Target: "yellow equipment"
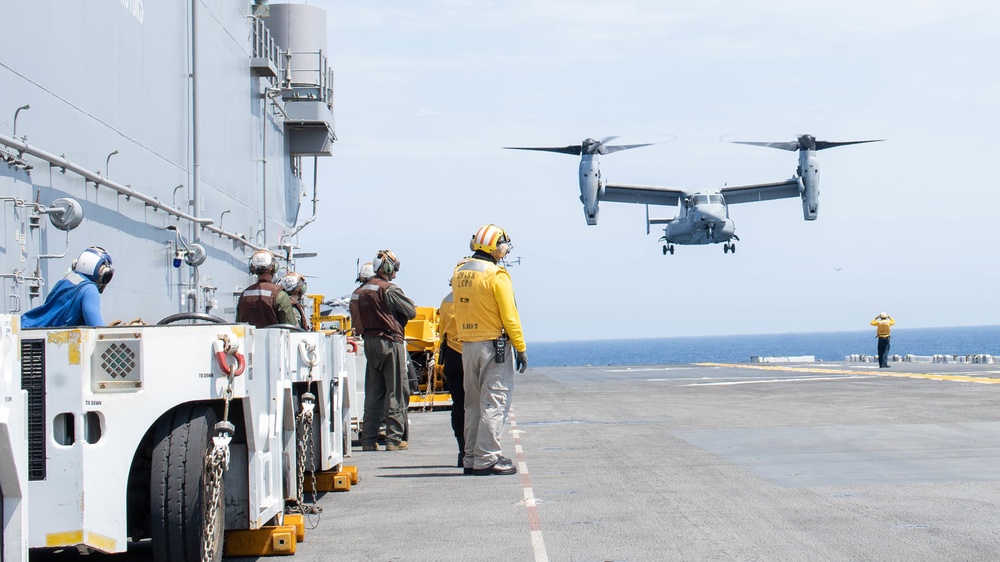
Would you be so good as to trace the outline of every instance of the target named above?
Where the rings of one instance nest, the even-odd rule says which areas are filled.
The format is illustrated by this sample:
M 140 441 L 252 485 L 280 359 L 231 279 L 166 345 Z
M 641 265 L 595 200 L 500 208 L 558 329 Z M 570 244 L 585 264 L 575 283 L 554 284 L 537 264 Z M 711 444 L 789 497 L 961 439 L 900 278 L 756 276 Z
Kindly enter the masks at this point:
M 418 377 L 420 392 L 409 396 L 409 408 L 424 410 L 439 408 L 447 408 L 452 406 L 451 394 L 447 389 L 443 374 L 443 367 L 437 365 L 436 361 L 441 343 L 439 333 L 439 320 L 437 308 L 417 306 L 416 317 L 408 322 L 405 329 L 406 348 Z M 311 294 L 305 296 L 312 301 L 311 323 L 314 331 L 319 331 L 324 323 L 337 323 L 339 327 L 336 331 L 351 336 L 355 336 L 349 314 L 321 315 L 320 310 L 325 297 L 319 294 Z
M 431 307 L 421 307 L 417 306 L 415 318 L 408 322 L 405 329 L 405 337 L 411 362 L 417 373 L 420 384 L 420 393 L 410 395 L 409 408 L 423 410 L 448 407 L 452 406 L 451 394 L 446 388 L 442 368 L 436 365 L 436 361 L 441 343 L 439 332 L 439 320 L 437 308 Z
M 314 294 L 306 295 L 307 298 L 312 300 L 312 311 L 310 319 L 313 331 L 319 331 L 323 322 L 337 322 L 340 327 L 338 331 L 348 335 L 354 335 L 352 331 L 352 327 L 349 314 L 333 315 L 321 315 L 320 310 L 324 299 L 324 295 Z

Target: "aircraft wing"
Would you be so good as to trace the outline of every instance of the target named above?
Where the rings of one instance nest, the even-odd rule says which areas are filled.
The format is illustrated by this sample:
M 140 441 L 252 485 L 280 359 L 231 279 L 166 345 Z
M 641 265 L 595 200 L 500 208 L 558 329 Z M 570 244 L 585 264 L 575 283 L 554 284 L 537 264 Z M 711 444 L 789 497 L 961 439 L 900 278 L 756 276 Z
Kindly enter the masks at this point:
M 603 201 L 627 203 L 677 206 L 680 198 L 684 196 L 684 192 L 680 189 L 663 187 L 616 184 L 606 184 L 602 195 L 599 195 L 599 200 Z
M 799 178 L 792 178 L 781 182 L 741 186 L 724 187 L 720 190 L 727 204 L 757 202 L 785 198 L 800 197 Z

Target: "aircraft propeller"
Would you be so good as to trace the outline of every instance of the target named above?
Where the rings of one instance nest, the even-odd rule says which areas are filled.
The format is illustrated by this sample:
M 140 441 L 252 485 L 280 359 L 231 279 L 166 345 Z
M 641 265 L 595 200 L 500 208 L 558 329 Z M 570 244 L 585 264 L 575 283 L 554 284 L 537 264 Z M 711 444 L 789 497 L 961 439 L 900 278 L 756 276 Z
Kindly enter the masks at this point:
M 829 141 L 819 141 L 812 135 L 805 134 L 799 136 L 797 140 L 789 142 L 766 142 L 744 141 L 730 141 L 734 143 L 768 147 L 790 151 L 807 150 L 821 150 L 834 147 L 856 144 L 875 142 L 880 142 L 885 139 L 853 141 L 843 141 L 839 142 Z
M 506 149 L 545 151 L 576 155 L 589 154 L 595 154 L 604 155 L 624 150 L 641 147 L 648 146 L 656 143 L 650 143 L 627 145 L 607 145 L 606 143 L 618 138 L 617 136 L 610 136 L 598 141 L 592 138 L 587 138 L 578 145 L 571 145 L 563 147 L 502 147 Z

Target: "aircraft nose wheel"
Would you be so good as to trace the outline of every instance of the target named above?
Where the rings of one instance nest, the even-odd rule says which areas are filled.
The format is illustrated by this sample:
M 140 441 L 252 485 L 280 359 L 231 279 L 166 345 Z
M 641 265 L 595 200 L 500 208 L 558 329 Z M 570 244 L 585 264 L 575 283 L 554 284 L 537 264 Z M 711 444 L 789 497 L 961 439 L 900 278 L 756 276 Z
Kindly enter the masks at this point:
M 666 245 L 667 244 L 663 245 L 662 250 L 663 254 L 665 255 L 669 252 L 672 256 L 674 253 L 674 244 Z
M 735 253 L 736 249 L 736 247 L 735 243 L 727 243 L 725 244 L 724 245 L 724 253 L 728 253 L 730 252 Z

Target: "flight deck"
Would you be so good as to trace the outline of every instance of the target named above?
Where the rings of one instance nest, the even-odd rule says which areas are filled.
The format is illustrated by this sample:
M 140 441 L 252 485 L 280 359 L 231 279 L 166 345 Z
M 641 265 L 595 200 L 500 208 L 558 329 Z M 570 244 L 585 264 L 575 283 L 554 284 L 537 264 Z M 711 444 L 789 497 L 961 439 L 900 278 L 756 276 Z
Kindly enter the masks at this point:
M 410 450 L 399 452 L 362 452 L 356 446 L 349 461 L 358 467 L 361 481 L 347 493 L 327 493 L 317 500 L 323 513 L 309 517 L 305 541 L 299 544 L 294 560 L 522 560 L 526 561 L 797 560 L 994 560 L 1000 552 L 1000 534 L 995 529 L 1000 505 L 1000 364 L 894 364 L 887 370 L 870 363 L 744 364 L 535 368 L 517 376 L 511 424 L 503 437 L 505 454 L 517 462 L 520 474 L 512 476 L 465 476 L 455 466 L 457 450 L 447 411 L 411 413 Z M 142 547 L 114 559 L 145 560 Z

